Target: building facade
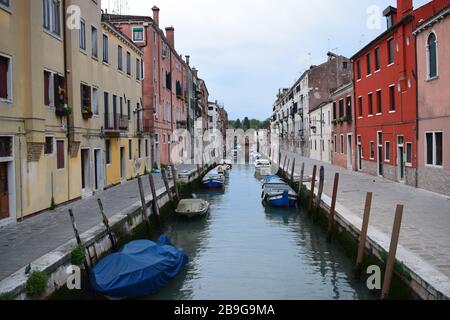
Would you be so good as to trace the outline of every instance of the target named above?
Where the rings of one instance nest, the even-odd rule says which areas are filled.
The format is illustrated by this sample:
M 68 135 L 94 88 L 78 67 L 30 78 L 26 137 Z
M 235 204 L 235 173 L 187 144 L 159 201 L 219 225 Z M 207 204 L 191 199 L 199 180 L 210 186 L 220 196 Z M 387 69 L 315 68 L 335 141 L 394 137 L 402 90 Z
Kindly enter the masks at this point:
M 318 106 L 309 112 L 310 131 L 309 135 L 310 143 L 309 150 L 310 148 L 310 158 L 321 161 L 331 163 L 331 157 L 332 159 L 331 150 L 332 150 L 331 143 L 331 130 L 332 132 L 331 119 L 332 105 L 331 101 L 325 101 Z
M 419 24 L 415 32 L 417 51 L 418 99 L 418 187 L 450 196 L 450 92 L 447 88 L 450 88 L 450 7 L 448 6 L 428 19 Z
M 397 8 L 389 7 L 384 11 L 387 21 L 387 30 L 354 55 L 353 60 L 357 119 L 356 120 L 356 131 L 358 147 L 361 151 L 357 162 L 361 164 L 359 168 L 363 172 L 384 177 L 396 181 L 415 186 L 417 181 L 417 91 L 416 49 L 415 40 L 412 33 L 417 22 L 430 16 L 444 7 L 446 1 L 435 0 L 417 9 L 413 8 L 412 0 L 397 0 Z
M 332 141 L 332 163 L 339 166 L 352 170 L 356 170 L 355 153 L 354 125 L 355 119 L 353 96 L 353 82 L 349 82 L 331 92 L 332 110 L 332 125 L 331 129 Z

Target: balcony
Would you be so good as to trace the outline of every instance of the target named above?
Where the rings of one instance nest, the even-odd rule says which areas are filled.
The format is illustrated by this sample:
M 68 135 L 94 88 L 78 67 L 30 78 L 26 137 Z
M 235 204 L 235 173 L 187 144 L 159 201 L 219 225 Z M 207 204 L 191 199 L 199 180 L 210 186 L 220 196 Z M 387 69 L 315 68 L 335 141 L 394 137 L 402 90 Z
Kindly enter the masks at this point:
M 124 132 L 128 131 L 129 125 L 128 116 L 119 114 L 117 113 L 106 113 L 105 116 L 105 134 L 112 135 L 118 135 L 122 132 Z

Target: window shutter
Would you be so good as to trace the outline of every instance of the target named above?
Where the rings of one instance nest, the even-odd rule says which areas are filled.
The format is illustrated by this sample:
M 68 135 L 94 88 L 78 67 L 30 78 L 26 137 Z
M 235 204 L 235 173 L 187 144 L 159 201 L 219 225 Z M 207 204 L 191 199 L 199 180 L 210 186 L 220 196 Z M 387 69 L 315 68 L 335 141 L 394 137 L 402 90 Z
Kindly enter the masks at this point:
M 8 78 L 9 60 L 8 58 L 1 56 L 0 57 L 0 98 L 8 99 Z
M 57 169 L 62 169 L 66 166 L 65 165 L 64 141 L 57 141 Z
M 49 86 L 50 82 L 50 73 L 46 71 L 44 71 L 44 104 L 47 106 L 51 105 L 50 104 Z

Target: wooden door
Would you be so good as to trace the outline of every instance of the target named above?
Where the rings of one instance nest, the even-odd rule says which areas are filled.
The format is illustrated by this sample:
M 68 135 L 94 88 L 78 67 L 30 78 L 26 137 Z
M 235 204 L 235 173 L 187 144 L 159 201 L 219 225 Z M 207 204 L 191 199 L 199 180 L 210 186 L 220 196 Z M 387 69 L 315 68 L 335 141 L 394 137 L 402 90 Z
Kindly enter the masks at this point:
M 2 219 L 9 218 L 9 196 L 8 175 L 8 163 L 0 163 L 0 220 Z

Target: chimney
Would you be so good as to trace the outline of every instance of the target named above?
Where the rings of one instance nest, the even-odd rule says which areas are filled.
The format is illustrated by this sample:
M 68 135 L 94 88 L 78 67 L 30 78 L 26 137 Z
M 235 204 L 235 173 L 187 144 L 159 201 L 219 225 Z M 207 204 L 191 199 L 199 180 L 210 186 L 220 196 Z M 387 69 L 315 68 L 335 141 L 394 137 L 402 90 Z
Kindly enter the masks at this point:
M 412 12 L 413 8 L 413 0 L 397 0 L 397 11 L 400 18 L 400 19 Z
M 158 7 L 154 6 L 152 9 L 153 13 L 153 19 L 157 27 L 158 25 L 159 27 L 159 13 L 160 9 Z
M 190 63 L 190 56 L 188 55 L 185 56 L 186 62 L 186 63 L 189 67 Z
M 174 36 L 174 28 L 173 26 L 171 27 L 166 27 L 165 29 L 166 33 L 166 37 L 169 43 L 172 47 L 174 49 L 175 49 Z
M 192 67 L 192 72 L 194 77 L 197 78 L 198 78 L 198 70 L 194 67 L 193 69 Z

